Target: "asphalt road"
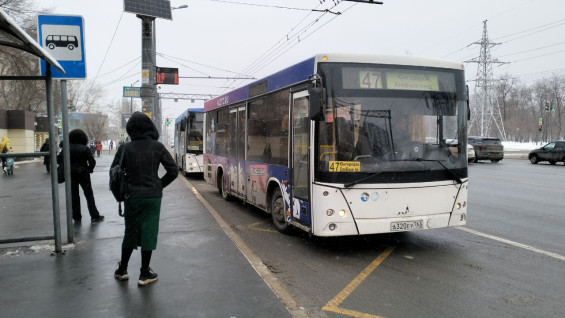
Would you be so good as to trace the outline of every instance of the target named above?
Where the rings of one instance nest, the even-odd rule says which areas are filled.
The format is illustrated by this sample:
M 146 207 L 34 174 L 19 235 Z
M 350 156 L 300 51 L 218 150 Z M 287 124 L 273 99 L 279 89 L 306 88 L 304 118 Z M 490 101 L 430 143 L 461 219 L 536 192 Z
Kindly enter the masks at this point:
M 469 222 L 465 228 L 453 228 L 407 233 L 338 238 L 312 238 L 298 231 L 288 236 L 275 231 L 267 214 L 253 207 L 237 201 L 227 202 L 222 200 L 216 189 L 197 178 L 188 179 L 230 226 L 254 251 L 312 317 L 534 317 L 565 317 L 563 306 L 565 290 L 565 220 L 562 216 L 565 199 L 562 193 L 565 168 L 561 163 L 555 166 L 547 164 L 532 165 L 526 160 L 505 159 L 499 163 L 482 162 L 470 164 Z

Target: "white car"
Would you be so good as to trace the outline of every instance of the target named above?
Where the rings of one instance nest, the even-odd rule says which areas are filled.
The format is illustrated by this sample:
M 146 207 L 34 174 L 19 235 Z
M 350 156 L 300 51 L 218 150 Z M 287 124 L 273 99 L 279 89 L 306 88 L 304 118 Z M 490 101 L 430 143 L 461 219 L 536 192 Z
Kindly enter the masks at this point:
M 469 163 L 474 161 L 476 156 L 475 155 L 475 151 L 473 146 L 469 144 L 467 146 L 467 151 L 468 161 Z

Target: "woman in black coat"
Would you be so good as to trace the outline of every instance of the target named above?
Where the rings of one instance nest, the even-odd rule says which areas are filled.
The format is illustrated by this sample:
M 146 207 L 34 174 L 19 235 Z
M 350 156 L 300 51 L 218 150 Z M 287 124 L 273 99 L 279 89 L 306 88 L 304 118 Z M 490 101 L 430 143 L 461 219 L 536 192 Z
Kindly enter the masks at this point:
M 40 152 L 49 152 L 50 147 L 49 146 L 49 138 L 46 138 L 44 143 L 43 144 L 40 149 Z M 50 171 L 50 156 L 45 154 L 43 164 L 45 165 L 47 173 L 51 172 Z
M 156 249 L 159 224 L 161 202 L 164 188 L 170 184 L 178 176 L 178 168 L 170 153 L 163 144 L 158 141 L 159 133 L 150 118 L 143 113 L 135 112 L 128 121 L 126 129 L 131 141 L 119 147 L 112 163 L 111 167 L 119 165 L 121 156 L 124 155 L 122 166 L 125 170 L 126 176 L 125 224 L 125 230 L 121 254 L 121 260 L 117 269 L 114 274 L 115 278 L 119 280 L 125 280 L 129 278 L 127 268 L 130 257 L 134 249 L 141 245 L 141 266 L 138 286 L 144 286 L 156 281 L 158 276 L 149 266 L 153 250 Z M 160 164 L 165 168 L 166 174 L 159 178 L 158 172 Z
M 74 223 L 80 223 L 82 218 L 79 191 L 79 184 L 83 191 L 84 195 L 87 201 L 87 204 L 92 223 L 101 222 L 104 218 L 97 209 L 93 193 L 90 176 L 94 169 L 96 162 L 90 150 L 87 146 L 88 138 L 85 132 L 80 129 L 74 129 L 69 134 L 69 145 L 71 169 L 72 208 L 73 217 Z M 57 157 L 57 164 L 63 164 L 63 151 L 61 151 Z

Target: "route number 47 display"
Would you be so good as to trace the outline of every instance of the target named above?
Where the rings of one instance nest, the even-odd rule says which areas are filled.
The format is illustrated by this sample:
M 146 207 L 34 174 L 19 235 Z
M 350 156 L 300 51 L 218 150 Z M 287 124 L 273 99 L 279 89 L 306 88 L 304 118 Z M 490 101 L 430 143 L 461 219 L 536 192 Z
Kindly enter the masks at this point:
M 376 89 L 383 88 L 382 83 L 382 73 L 380 72 L 368 71 L 360 71 L 360 88 L 369 89 Z

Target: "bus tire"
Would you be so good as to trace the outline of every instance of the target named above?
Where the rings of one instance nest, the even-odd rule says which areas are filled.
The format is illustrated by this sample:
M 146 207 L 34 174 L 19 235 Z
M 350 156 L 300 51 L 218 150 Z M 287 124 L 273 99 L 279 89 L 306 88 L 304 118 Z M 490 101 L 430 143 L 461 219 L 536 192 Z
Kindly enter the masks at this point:
M 275 189 L 271 197 L 270 209 L 272 221 L 276 229 L 280 232 L 284 234 L 290 233 L 291 229 L 291 225 L 286 222 L 284 200 L 282 195 L 280 189 Z
M 222 172 L 220 172 L 218 178 L 218 185 L 219 191 L 221 195 L 224 200 L 228 201 L 231 199 L 231 195 L 229 193 L 226 188 L 225 179 Z

